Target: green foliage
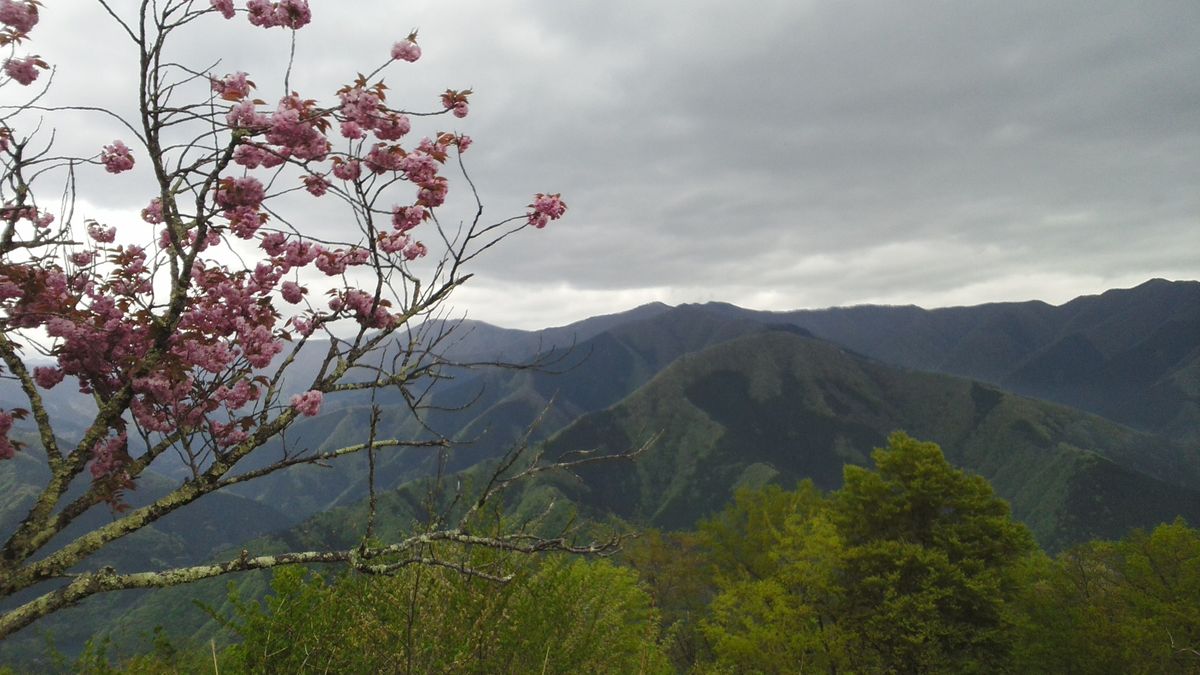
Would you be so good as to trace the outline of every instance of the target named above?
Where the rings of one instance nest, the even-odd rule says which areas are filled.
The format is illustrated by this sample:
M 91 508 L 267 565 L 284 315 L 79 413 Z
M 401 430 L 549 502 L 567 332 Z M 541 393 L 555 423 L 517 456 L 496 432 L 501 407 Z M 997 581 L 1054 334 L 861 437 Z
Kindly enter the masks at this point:
M 874 452 L 875 470 L 847 466 L 844 488 L 825 499 L 808 483 L 792 494 L 773 488 L 740 495 L 726 512 L 701 526 L 702 537 L 711 548 L 716 582 L 720 589 L 701 628 L 715 655 L 715 666 L 738 671 L 787 672 L 798 670 L 928 672 L 932 671 L 977 672 L 1004 668 L 1014 644 L 1011 603 L 1016 594 L 1015 567 L 1034 548 L 1030 532 L 1012 520 L 1006 503 L 996 497 L 986 481 L 951 467 L 935 444 L 921 443 L 899 433 L 890 436 L 888 447 Z
M 776 485 L 768 485 L 760 490 L 743 489 L 736 492 L 732 503 L 717 515 L 701 522 L 698 529 L 700 541 L 708 552 L 709 562 L 718 578 L 729 579 L 763 578 L 775 572 L 780 564 L 775 550 L 784 536 L 790 519 L 817 511 L 825 507 L 825 499 L 811 481 L 803 481 L 795 491 L 786 491 Z
M 1030 562 L 1023 573 L 1022 632 L 1018 654 L 1019 666 L 1074 673 L 1200 673 L 1200 532 L 1179 521 L 1158 526 L 1152 532 L 1136 531 L 1120 541 L 1096 541 L 1071 549 L 1052 559 L 1042 556 Z
M 716 592 L 707 548 L 696 533 L 665 533 L 653 529 L 644 532 L 636 539 L 626 543 L 622 555 L 622 561 L 637 572 L 660 614 L 663 628 L 662 649 L 678 670 L 684 670 L 691 664 L 709 658 L 708 644 L 699 631 L 699 622 L 706 614 L 708 606 Z
M 1013 645 L 1006 605 L 1016 593 L 1012 574 L 1016 563 L 1035 548 L 1027 528 L 1012 520 L 1007 503 L 995 496 L 986 480 L 951 467 L 936 444 L 919 442 L 899 432 L 890 436 L 888 448 L 873 452 L 876 470 L 846 467 L 844 488 L 834 495 L 834 515 L 845 544 L 841 580 L 846 592 L 841 622 L 861 637 L 869 657 L 904 672 L 937 670 L 976 671 L 1002 663 Z
M 838 625 L 838 608 L 845 593 L 837 579 L 842 551 L 841 538 L 826 510 L 807 514 L 797 513 L 788 518 L 777 542 L 771 550 L 774 569 L 770 575 L 760 578 L 749 576 L 721 581 L 722 591 L 713 602 L 710 619 L 704 622 L 703 628 L 720 665 L 739 671 L 774 672 L 828 670 L 845 665 L 851 636 Z
M 486 559 L 476 554 L 470 565 L 494 573 L 512 573 L 514 580 L 503 584 L 438 567 L 412 566 L 389 578 L 346 574 L 330 582 L 298 568 L 277 571 L 270 594 L 262 604 L 234 599 L 235 613 L 229 625 L 243 640 L 229 651 L 234 671 L 254 673 L 277 672 L 666 672 L 667 663 L 657 647 L 658 621 L 647 594 L 638 587 L 635 573 L 604 561 L 592 562 L 554 558 L 536 565 L 527 560 Z

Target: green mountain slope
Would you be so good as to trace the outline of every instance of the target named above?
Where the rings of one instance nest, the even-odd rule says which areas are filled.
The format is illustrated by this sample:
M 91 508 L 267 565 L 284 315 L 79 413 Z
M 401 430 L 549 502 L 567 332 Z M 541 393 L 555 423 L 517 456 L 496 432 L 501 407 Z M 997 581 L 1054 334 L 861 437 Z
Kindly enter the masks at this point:
M 901 369 L 855 355 L 824 342 L 780 331 L 733 340 L 685 357 L 615 407 L 580 419 L 548 441 L 552 453 L 584 448 L 617 451 L 638 445 L 656 433 L 662 434 L 652 450 L 632 467 L 603 465 L 581 471 L 582 483 L 563 482 L 559 489 L 594 515 L 611 513 L 635 522 L 669 528 L 685 527 L 724 505 L 738 485 L 772 480 L 788 485 L 807 477 L 826 489 L 838 486 L 843 463 L 865 463 L 871 449 L 884 443 L 887 433 L 898 428 L 941 445 L 952 462 L 986 477 L 1048 548 L 1099 536 L 1117 536 L 1134 526 L 1151 525 L 1180 515 L 1200 523 L 1200 465 L 1178 446 L 1078 411 L 1021 397 L 968 380 Z
M 993 383 L 1018 393 L 1063 403 L 1102 415 L 1131 426 L 1196 445 L 1200 439 L 1200 282 L 1154 279 L 1132 289 L 1115 289 L 1096 296 L 1082 296 L 1057 307 L 1040 302 L 1001 303 L 927 310 L 915 306 L 895 307 L 869 306 L 775 313 L 756 312 L 727 305 L 709 305 L 713 312 L 758 320 L 787 321 L 860 353 L 906 367 L 953 374 Z
M 380 452 L 377 467 L 377 484 L 385 490 L 436 471 L 440 462 L 444 471 L 457 471 L 500 454 L 519 440 L 535 420 L 542 418 L 531 439 L 538 441 L 584 414 L 608 407 L 632 392 L 680 356 L 740 336 L 768 329 L 758 321 L 729 318 L 695 306 L 670 309 L 648 306 L 617 317 L 601 317 L 583 323 L 583 328 L 596 334 L 553 357 L 544 367 L 523 369 L 454 370 L 455 380 L 433 392 L 421 423 L 391 394 L 384 392 L 376 400 L 383 409 L 378 438 L 430 439 L 436 431 L 457 442 L 445 454 L 426 448 Z M 284 504 L 294 523 L 329 508 L 354 503 L 367 494 L 365 456 L 341 459 L 334 470 L 303 465 L 236 488 L 236 493 L 272 505 Z M 299 423 L 288 441 L 291 449 L 327 450 L 361 441 L 370 416 L 370 406 L 365 402 L 337 407 L 316 418 Z M 269 450 L 263 457 L 274 457 L 279 448 Z

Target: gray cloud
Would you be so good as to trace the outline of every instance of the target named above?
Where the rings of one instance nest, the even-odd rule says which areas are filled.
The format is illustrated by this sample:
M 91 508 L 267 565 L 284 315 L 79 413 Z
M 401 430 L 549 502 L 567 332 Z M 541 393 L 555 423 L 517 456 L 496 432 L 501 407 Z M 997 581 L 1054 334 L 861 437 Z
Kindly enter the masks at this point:
M 523 233 L 481 264 L 475 287 L 458 298 L 474 317 L 518 327 L 562 322 L 652 299 L 674 302 L 717 299 L 776 309 L 866 301 L 956 303 L 1036 297 L 1057 301 L 1154 276 L 1200 277 L 1200 78 L 1200 6 L 1193 2 L 844 2 L 588 1 L 430 2 L 312 2 L 317 21 L 298 36 L 301 58 L 293 85 L 327 89 L 384 59 L 391 43 L 419 25 L 425 54 L 418 64 L 395 66 L 386 75 L 394 96 L 435 104 L 441 88 L 473 86 L 477 93 L 471 117 L 453 125 L 476 138 L 469 165 L 492 215 L 519 214 L 533 191 L 560 191 L 572 206 L 567 219 L 542 232 Z M 284 33 L 258 44 L 249 28 L 213 22 L 203 41 L 181 46 L 181 58 L 220 53 L 225 69 L 278 74 Z M 76 39 L 103 19 L 72 4 L 71 15 L 53 18 L 62 4 L 46 7 L 47 56 L 66 62 L 93 47 Z M 107 60 L 100 76 L 72 79 L 64 66 L 59 77 L 72 95 L 110 96 L 130 78 Z M 112 210 L 141 204 L 142 197 L 109 181 L 96 202 Z M 109 138 L 112 126 L 72 117 L 71 125 Z

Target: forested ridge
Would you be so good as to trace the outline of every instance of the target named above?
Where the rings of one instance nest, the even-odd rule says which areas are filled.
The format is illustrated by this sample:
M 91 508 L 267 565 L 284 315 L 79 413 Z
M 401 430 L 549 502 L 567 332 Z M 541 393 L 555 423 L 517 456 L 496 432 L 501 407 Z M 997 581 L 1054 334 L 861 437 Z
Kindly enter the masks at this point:
M 445 545 L 425 551 L 439 566 L 404 569 L 385 579 L 323 566 L 238 576 L 232 588 L 220 580 L 151 592 L 118 594 L 68 609 L 0 644 L 4 663 L 40 670 L 210 670 L 215 662 L 225 671 L 305 670 L 318 658 L 351 670 L 401 662 L 413 672 L 475 668 L 481 672 L 538 670 L 528 655 L 542 649 L 540 665 L 553 670 L 664 671 L 855 671 L 1030 672 L 1188 671 L 1195 646 L 1195 522 L 1200 516 L 1197 458 L 1185 435 L 1171 438 L 1009 392 L 996 385 L 916 370 L 863 355 L 777 317 L 737 316 L 728 306 L 648 307 L 549 332 L 497 331 L 468 323 L 450 348 L 458 359 L 529 358 L 550 349 L 554 368 L 511 371 L 466 371 L 434 396 L 445 408 L 427 419 L 460 433 L 436 480 L 436 456 L 419 449 L 378 457 L 376 537 L 393 537 L 456 517 L 511 444 L 525 440 L 551 459 L 584 449 L 606 455 L 653 441 L 634 461 L 602 462 L 512 485 L 481 533 L 530 528 L 543 537 L 568 533 L 578 541 L 622 535 L 621 552 L 604 559 L 483 555 Z M 266 551 L 358 545 L 368 513 L 366 462 L 347 462 L 333 473 L 318 467 L 295 467 L 256 489 L 218 495 L 114 548 L 102 560 L 119 567 L 235 559 L 241 547 Z M 962 576 L 961 560 L 913 547 L 900 522 L 875 521 L 873 539 L 853 522 L 878 511 L 878 504 L 851 512 L 847 496 L 869 474 L 883 473 L 869 449 L 896 445 L 895 428 L 940 445 L 938 471 L 975 475 L 993 501 L 976 494 L 975 505 L 1003 503 L 1010 558 L 962 563 L 990 570 L 982 576 Z M 41 477 L 35 442 L 0 470 L 6 486 L 0 520 L 16 521 Z M 371 410 L 350 400 L 299 427 L 317 447 L 337 447 L 368 422 Z M 420 436 L 419 428 L 386 398 L 380 428 Z M 151 501 L 173 481 L 162 475 L 128 495 L 133 506 Z M 898 599 L 889 619 L 875 588 Z M 916 631 L 899 636 L 870 633 L 900 624 Z M 577 625 L 579 607 L 591 607 L 597 621 Z M 472 628 L 442 636 L 446 622 Z M 872 651 L 849 648 L 860 643 L 885 645 Z M 1137 293 L 1161 293 L 1153 283 Z
M 1181 521 L 1132 532 L 1118 540 L 1093 540 L 1048 556 L 982 477 L 951 467 L 938 446 L 897 433 L 873 453 L 870 468 L 847 466 L 842 488 L 824 492 L 807 480 L 788 490 L 776 485 L 738 490 L 732 503 L 691 530 L 643 530 L 612 559 L 507 556 L 446 546 L 431 552 L 440 565 L 412 566 L 383 577 L 326 569 L 285 568 L 275 572 L 268 591 L 260 595 L 232 585 L 225 601 L 204 607 L 219 628 L 206 644 L 154 632 L 147 653 L 133 654 L 120 644 L 93 640 L 78 658 L 50 657 L 39 666 L 82 672 L 384 672 L 1012 672 L 1133 673 L 1200 672 L 1200 532 Z M 456 565 L 469 562 L 474 574 L 464 574 Z

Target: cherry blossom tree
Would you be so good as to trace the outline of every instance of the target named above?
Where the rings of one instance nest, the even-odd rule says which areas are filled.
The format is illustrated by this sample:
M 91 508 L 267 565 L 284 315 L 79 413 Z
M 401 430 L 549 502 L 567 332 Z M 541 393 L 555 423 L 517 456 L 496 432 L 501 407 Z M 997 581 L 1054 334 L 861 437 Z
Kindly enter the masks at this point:
M 567 207 L 558 194 L 536 194 L 526 213 L 489 223 L 462 159 L 472 140 L 459 133 L 437 131 L 438 121 L 468 116 L 471 90 L 448 90 L 427 110 L 408 110 L 389 98 L 384 70 L 410 68 L 423 54 L 415 32 L 380 48 L 381 65 L 330 93 L 295 92 L 288 85 L 292 62 L 271 102 L 247 72 L 197 68 L 174 61 L 166 46 L 204 31 L 239 31 L 252 41 L 259 30 L 294 32 L 314 20 L 307 0 L 142 0 L 134 11 L 96 0 L 137 50 L 136 118 L 87 104 L 58 108 L 41 103 L 55 71 L 30 49 L 43 5 L 36 0 L 0 0 L 0 46 L 9 51 L 0 81 L 7 105 L 0 107 L 0 342 L 1 376 L 17 383 L 28 405 L 0 410 L 0 461 L 27 451 L 20 438 L 37 438 L 51 477 L 0 551 L 0 599 L 37 590 L 32 599 L 0 615 L 0 637 L 98 592 L 176 585 L 227 573 L 294 563 L 343 562 L 370 573 L 427 560 L 430 543 L 449 542 L 529 552 L 552 549 L 596 552 L 608 544 L 573 545 L 566 540 L 471 532 L 468 519 L 389 543 L 366 539 L 357 548 L 240 556 L 227 561 L 162 571 L 96 569 L 87 562 L 106 546 L 211 493 L 291 466 L 434 442 L 377 437 L 374 424 L 357 444 L 323 452 L 295 452 L 263 458 L 266 446 L 305 416 L 318 415 L 331 398 L 386 387 L 405 392 L 446 365 L 411 335 L 468 277 L 467 264 L 509 235 L 561 218 Z M 75 213 L 75 192 L 100 172 L 122 174 L 136 167 L 154 178 L 145 184 L 145 208 L 127 222 L 103 223 Z M 66 110 L 101 115 L 123 125 L 123 138 L 97 142 L 92 156 L 62 156 L 43 122 Z M 45 391 L 70 386 L 93 398 L 97 410 L 80 437 L 67 441 L 42 398 Z M 122 499 L 148 470 L 171 456 L 183 460 L 189 476 L 164 496 L 132 509 Z M 511 481 L 557 465 L 537 457 L 516 460 L 519 448 L 506 457 L 469 514 Z M 308 200 L 335 201 L 349 226 L 339 241 L 322 237 L 305 219 Z M 299 393 L 284 394 L 285 377 L 306 345 L 322 345 L 326 355 Z M 454 178 L 468 197 L 471 219 L 451 226 L 438 217 Z M 50 543 L 93 507 L 112 509 L 112 520 L 69 541 Z M 390 368 L 380 367 L 380 351 L 389 349 Z

